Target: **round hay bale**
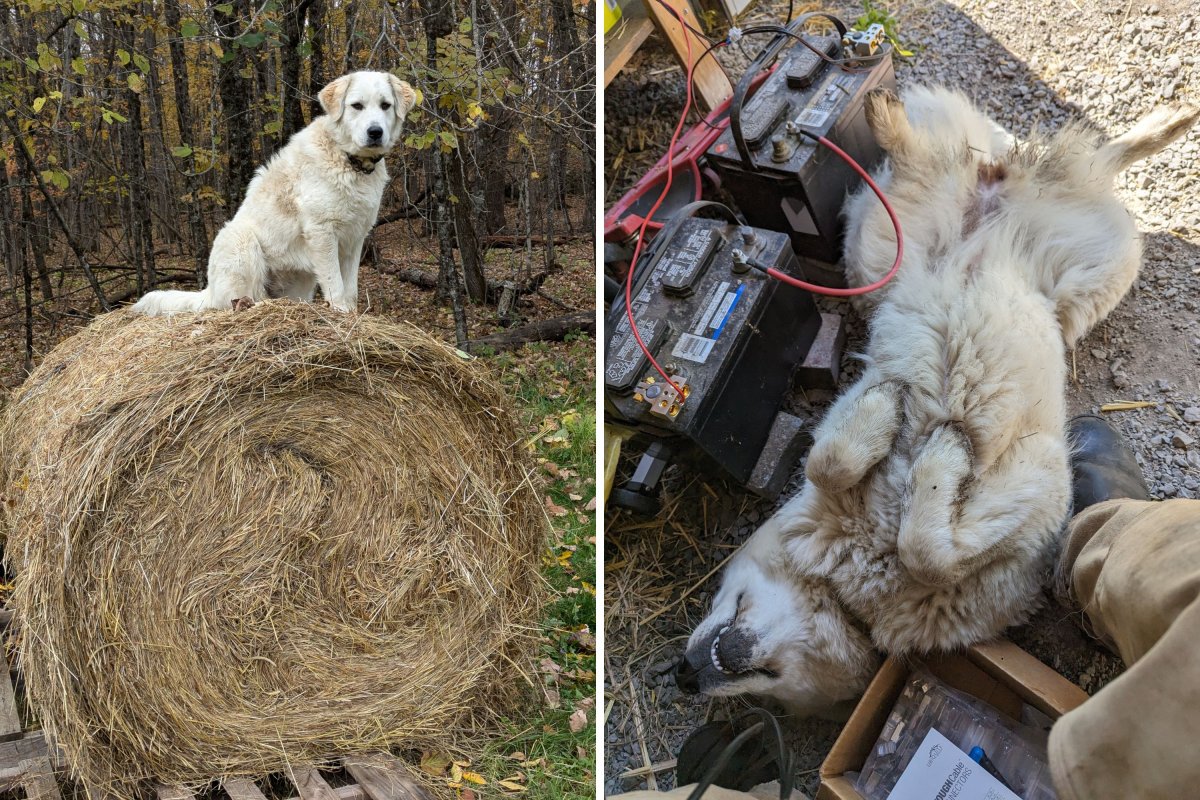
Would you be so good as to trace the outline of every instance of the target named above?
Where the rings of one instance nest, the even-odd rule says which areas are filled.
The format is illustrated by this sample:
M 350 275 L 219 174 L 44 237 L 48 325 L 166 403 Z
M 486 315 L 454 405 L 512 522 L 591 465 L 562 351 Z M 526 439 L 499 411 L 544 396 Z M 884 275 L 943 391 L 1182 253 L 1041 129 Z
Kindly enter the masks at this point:
M 469 360 L 413 327 L 302 304 L 274 302 L 241 311 L 162 319 L 110 313 L 53 350 L 13 397 L 0 424 L 5 480 L 6 556 L 16 584 L 12 600 L 20 625 L 20 656 L 33 709 L 91 795 L 134 796 L 139 780 L 192 785 L 223 777 L 250 777 L 356 752 L 393 748 L 452 747 L 457 727 L 479 724 L 478 712 L 499 711 L 519 680 L 514 662 L 527 662 L 544 586 L 537 571 L 548 528 L 504 393 Z

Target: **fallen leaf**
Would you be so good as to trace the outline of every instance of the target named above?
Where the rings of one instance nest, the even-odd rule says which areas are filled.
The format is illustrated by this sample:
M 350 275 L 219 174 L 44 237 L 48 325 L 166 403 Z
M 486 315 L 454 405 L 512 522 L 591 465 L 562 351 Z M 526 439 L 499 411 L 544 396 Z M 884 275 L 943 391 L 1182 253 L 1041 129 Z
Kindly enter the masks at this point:
M 587 725 L 587 715 L 585 710 L 581 708 L 573 712 L 568 721 L 569 727 L 572 733 L 580 733 Z
M 548 513 L 554 517 L 561 517 L 565 516 L 569 513 L 568 510 L 558 505 L 547 495 L 545 498 L 545 506 Z
M 475 800 L 476 795 L 472 789 L 468 788 L 464 788 L 461 792 L 461 800 Z
M 589 755 L 588 751 L 585 747 L 581 746 L 576 746 L 576 757 L 581 760 L 586 759 Z
M 585 711 L 590 710 L 595 706 L 595 698 L 591 697 L 587 697 L 582 699 L 577 703 L 577 708 L 585 710 Z
M 568 498 L 572 501 L 578 502 L 578 501 L 582 500 L 582 496 L 577 494 L 572 493 L 568 493 Z
M 419 766 L 421 770 L 427 774 L 435 777 L 439 777 L 445 773 L 451 762 L 451 759 L 443 754 L 434 752 L 423 752 Z
M 464 771 L 462 775 L 463 780 L 479 785 L 487 785 L 487 781 L 478 773 L 468 771 Z
M 456 762 L 451 764 L 450 779 L 451 783 L 460 785 L 463 777 L 463 771 L 459 764 Z
M 586 628 L 572 633 L 570 638 L 581 647 L 589 651 L 595 651 L 596 643 L 594 635 Z
M 597 500 L 595 496 L 593 496 L 584 507 L 584 511 L 595 511 L 597 507 Z
M 561 696 L 558 690 L 544 687 L 544 691 L 546 698 L 548 707 L 553 708 L 557 708 L 561 706 Z
M 517 792 L 522 792 L 527 790 L 527 787 L 512 781 L 504 780 L 498 781 L 498 785 L 510 791 Z
M 524 761 L 527 759 L 527 755 L 523 751 L 518 751 L 511 754 L 511 755 L 508 757 L 517 761 Z

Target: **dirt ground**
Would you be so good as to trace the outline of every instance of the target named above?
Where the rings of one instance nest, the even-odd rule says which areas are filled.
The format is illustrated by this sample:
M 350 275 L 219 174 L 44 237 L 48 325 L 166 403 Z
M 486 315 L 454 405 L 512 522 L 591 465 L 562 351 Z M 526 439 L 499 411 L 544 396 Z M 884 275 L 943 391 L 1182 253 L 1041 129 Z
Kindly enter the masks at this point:
M 938 82 L 963 89 L 1017 136 L 1079 118 L 1114 136 L 1159 104 L 1199 99 L 1200 17 L 1194 4 L 1178 1 L 1144 5 L 1134 0 L 994 0 L 884 4 L 896 19 L 899 38 L 916 55 L 897 64 L 899 86 Z M 751 701 L 719 702 L 680 694 L 670 672 L 718 585 L 719 566 L 777 506 L 679 465 L 667 473 L 664 510 L 653 521 L 620 513 L 609 517 L 606 530 L 606 730 L 606 793 L 673 786 L 673 759 L 683 738 L 695 725 Z M 1151 408 L 1106 414 L 1132 442 L 1154 497 L 1200 497 L 1200 326 L 1196 315 L 1200 286 L 1200 129 L 1117 179 L 1118 195 L 1127 202 L 1146 240 L 1142 276 L 1120 306 L 1070 354 L 1072 374 L 1068 395 L 1070 413 L 1096 412 L 1102 404 L 1118 400 L 1147 400 Z M 612 203 L 662 154 L 682 104 L 682 74 L 657 40 L 652 38 L 605 92 L 606 202 Z M 1092 694 L 1122 672 L 1120 661 L 1084 636 L 1072 612 L 1047 597 L 1042 610 L 1027 624 L 1009 631 L 1010 638 Z M 841 727 L 837 722 L 808 719 L 788 721 L 801 787 L 811 795 L 817 786 L 816 771 Z M 831 396 L 792 396 L 788 408 L 804 419 L 819 418 Z M 844 303 L 822 301 L 826 309 L 848 315 L 851 332 L 848 353 L 862 340 L 862 325 Z M 772 2 L 751 13 L 753 20 L 779 22 L 788 4 Z M 747 59 L 733 49 L 721 55 L 728 68 Z M 852 21 L 862 10 L 835 6 L 834 11 Z M 844 361 L 843 384 L 854 377 L 853 361 Z M 783 497 L 799 489 L 799 469 Z

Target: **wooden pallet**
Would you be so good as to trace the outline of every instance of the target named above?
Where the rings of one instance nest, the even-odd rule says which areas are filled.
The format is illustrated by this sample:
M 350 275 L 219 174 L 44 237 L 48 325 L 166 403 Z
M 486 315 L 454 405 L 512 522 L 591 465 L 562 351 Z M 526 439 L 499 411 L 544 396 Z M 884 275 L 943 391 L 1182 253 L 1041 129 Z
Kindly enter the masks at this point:
M 48 745 L 41 731 L 23 731 L 10 671 L 5 653 L 0 646 L 0 662 L 4 669 L 4 679 L 0 681 L 0 792 L 23 791 L 28 800 L 63 800 L 55 774 L 63 760 L 57 750 Z M 343 758 L 342 765 L 357 783 L 334 789 L 313 767 L 295 767 L 287 776 L 298 794 L 290 800 L 431 800 L 431 796 L 413 776 L 411 770 L 403 761 L 386 754 Z M 221 787 L 230 800 L 267 800 L 252 780 L 225 781 Z M 181 788 L 158 786 L 156 790 L 157 800 L 196 800 L 195 795 Z M 13 615 L 9 609 L 0 609 L 0 629 L 7 628 Z
M 431 800 L 429 793 L 414 779 L 409 767 L 400 760 L 388 755 L 374 755 L 342 759 L 342 764 L 357 783 L 334 789 L 315 768 L 307 767 L 295 767 L 287 776 L 299 794 L 291 800 Z M 247 780 L 228 780 L 221 787 L 231 800 L 266 800 L 265 796 L 254 782 Z M 183 788 L 159 786 L 157 790 L 157 800 L 196 800 L 195 795 Z
M 0 663 L 3 667 L 4 676 L 0 683 L 0 792 L 22 789 L 29 800 L 62 800 L 54 773 L 53 755 L 40 731 L 23 732 L 6 654 L 0 646 Z M 0 626 L 6 626 L 11 620 L 11 613 L 5 608 L 0 615 Z

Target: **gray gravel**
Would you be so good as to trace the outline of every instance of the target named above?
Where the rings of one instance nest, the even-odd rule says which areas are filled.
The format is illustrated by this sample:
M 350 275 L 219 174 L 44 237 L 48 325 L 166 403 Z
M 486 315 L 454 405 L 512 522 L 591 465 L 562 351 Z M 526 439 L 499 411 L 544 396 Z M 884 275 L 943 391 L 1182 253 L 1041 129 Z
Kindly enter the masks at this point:
M 1018 136 L 1080 117 L 1110 134 L 1118 134 L 1159 103 L 1200 100 L 1200 15 L 1193 3 L 1180 0 L 1149 5 L 1123 0 L 999 0 L 892 6 L 903 42 L 919 52 L 897 68 L 900 85 L 928 82 L 959 86 Z M 1145 261 L 1137 285 L 1110 316 L 1075 351 L 1068 397 L 1071 413 L 1097 412 L 1102 404 L 1120 400 L 1149 400 L 1151 408 L 1105 414 L 1132 442 L 1154 496 L 1200 498 L 1200 321 L 1200 131 L 1192 130 L 1185 139 L 1118 178 L 1117 187 L 1145 235 Z M 686 733 L 709 717 L 728 713 L 729 705 L 679 694 L 669 670 L 716 587 L 716 577 L 702 581 L 776 506 L 677 466 L 667 475 L 667 509 L 652 528 L 621 514 L 608 520 L 606 580 L 606 792 L 616 793 L 646 786 L 644 778 L 620 779 L 620 773 L 643 765 L 642 740 L 652 764 L 670 760 Z M 605 92 L 607 197 L 611 203 L 662 152 L 681 105 L 681 74 L 652 40 Z M 1010 632 L 1012 639 L 1093 693 L 1121 672 L 1121 662 L 1082 635 L 1072 612 L 1048 601 L 1032 622 Z M 800 720 L 789 724 L 803 788 L 815 792 L 816 770 L 840 728 L 834 721 Z M 830 398 L 813 394 L 794 397 L 788 406 L 802 417 L 819 417 Z M 768 3 L 754 14 L 759 19 L 779 19 L 787 3 Z M 630 698 L 637 697 L 643 736 L 637 734 Z M 672 772 L 658 773 L 658 788 L 672 786 Z M 851 346 L 861 339 L 861 323 L 852 320 Z M 852 379 L 856 365 L 847 360 L 843 377 Z M 646 618 L 670 603 L 676 604 L 650 622 Z M 850 314 L 844 303 L 826 306 Z M 700 586 L 681 601 L 682 592 Z

